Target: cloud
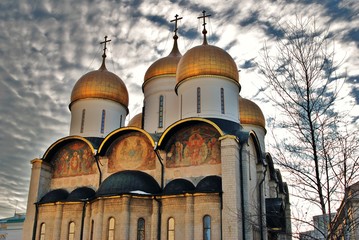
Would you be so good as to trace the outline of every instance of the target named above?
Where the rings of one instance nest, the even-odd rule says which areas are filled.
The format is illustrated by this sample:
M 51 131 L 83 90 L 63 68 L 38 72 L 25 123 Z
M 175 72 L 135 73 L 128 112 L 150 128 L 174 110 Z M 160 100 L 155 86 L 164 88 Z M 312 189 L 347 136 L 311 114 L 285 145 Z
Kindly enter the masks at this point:
M 212 15 L 207 22 L 208 38 L 211 42 L 228 51 L 244 70 L 241 74 L 241 83 L 247 97 L 256 96 L 260 87 L 254 61 L 265 41 L 271 46 L 275 39 L 283 34 L 277 26 L 278 21 L 291 20 L 294 12 L 320 16 L 320 24 L 333 23 L 335 33 L 339 34 L 340 51 L 348 52 L 346 67 L 350 79 L 357 79 L 359 38 L 355 15 L 359 8 L 359 3 L 353 0 L 331 1 L 264 1 L 259 4 L 255 0 L 237 1 L 191 1 L 187 0 L 175 1 L 107 1 L 93 0 L 71 1 L 51 1 L 47 0 L 27 1 L 14 0 L 12 1 L 0 1 L 0 27 L 2 31 L 0 38 L 0 77 L 0 127 L 0 190 L 3 194 L 0 198 L 0 217 L 7 217 L 12 214 L 16 203 L 19 209 L 25 210 L 30 173 L 30 160 L 41 156 L 52 143 L 69 133 L 70 112 L 68 106 L 72 89 L 77 80 L 86 73 L 99 68 L 101 63 L 102 48 L 99 43 L 106 34 L 112 40 L 108 47 L 106 65 L 109 70 L 120 76 L 127 85 L 130 97 L 130 110 L 131 116 L 141 111 L 143 96 L 141 87 L 146 69 L 156 60 L 168 54 L 172 47 L 173 24 L 169 22 L 177 14 L 184 18 L 179 23 L 179 46 L 182 54 L 191 47 L 202 43 L 202 21 L 196 18 L 201 15 L 203 10 Z M 353 81 L 352 96 L 358 102 L 358 83 Z M 346 42 L 355 43 L 348 47 Z

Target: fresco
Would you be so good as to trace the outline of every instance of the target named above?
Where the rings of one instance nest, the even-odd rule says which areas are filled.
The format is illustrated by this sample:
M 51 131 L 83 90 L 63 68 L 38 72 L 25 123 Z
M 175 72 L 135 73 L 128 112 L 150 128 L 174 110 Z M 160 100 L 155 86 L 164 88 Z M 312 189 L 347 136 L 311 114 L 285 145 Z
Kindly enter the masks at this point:
M 156 155 L 150 142 L 142 133 L 136 132 L 134 133 L 126 134 L 118 138 L 115 142 L 111 144 L 107 155 L 109 159 L 108 166 L 108 171 L 113 172 L 121 170 L 150 170 L 155 168 Z
M 96 165 L 94 157 L 89 146 L 85 143 L 81 141 L 75 141 L 66 145 L 58 151 L 55 155 L 53 159 L 53 165 L 54 169 L 53 176 L 54 178 L 61 177 L 75 176 L 87 174 L 92 174 L 96 172 Z
M 220 143 L 218 140 L 219 136 L 220 136 L 218 132 L 210 126 L 205 124 L 201 124 L 182 129 L 177 133 L 171 137 L 166 147 L 167 156 L 166 159 L 166 167 L 170 168 L 173 167 L 178 167 L 193 166 L 205 164 L 216 164 L 220 163 Z

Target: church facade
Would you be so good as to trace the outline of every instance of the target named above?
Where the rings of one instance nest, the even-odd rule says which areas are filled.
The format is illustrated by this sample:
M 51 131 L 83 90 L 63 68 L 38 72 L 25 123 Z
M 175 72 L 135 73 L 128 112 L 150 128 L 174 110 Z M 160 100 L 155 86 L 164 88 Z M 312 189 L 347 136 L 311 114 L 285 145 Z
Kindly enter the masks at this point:
M 125 119 L 129 112 L 127 88 L 121 78 L 106 69 L 106 44 L 109 40 L 105 37 L 102 67 L 82 76 L 74 86 L 69 107 L 71 112 L 70 135 L 50 145 L 42 158 L 31 160 L 32 169 L 23 239 L 41 240 L 46 239 L 58 240 L 63 239 L 75 240 L 154 239 L 160 240 L 189 239 L 291 239 L 289 195 L 287 185 L 283 181 L 279 170 L 275 169 L 271 156 L 265 149 L 265 119 L 259 106 L 250 100 L 241 97 L 238 69 L 232 57 L 222 49 L 207 43 L 204 12 L 203 44 L 194 47 L 182 55 L 177 46 L 177 17 L 172 51 L 169 55 L 154 62 L 145 73 L 142 89 L 144 94 L 143 111 L 132 118 L 125 127 Z

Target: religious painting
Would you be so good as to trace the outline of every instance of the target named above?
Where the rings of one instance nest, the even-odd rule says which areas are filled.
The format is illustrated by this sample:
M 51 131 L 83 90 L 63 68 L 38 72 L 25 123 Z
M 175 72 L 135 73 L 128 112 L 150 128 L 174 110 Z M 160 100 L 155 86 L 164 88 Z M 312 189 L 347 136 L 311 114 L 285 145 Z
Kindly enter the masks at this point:
M 196 124 L 195 126 L 191 126 L 181 130 L 176 134 L 172 136 L 166 146 L 167 157 L 166 158 L 166 167 L 170 168 L 177 167 L 193 166 L 207 164 L 216 164 L 220 163 L 220 143 L 218 139 L 220 135 L 214 128 L 206 124 Z
M 53 172 L 53 178 L 63 177 L 84 175 L 88 174 L 92 174 L 96 172 L 96 168 L 95 159 L 93 155 L 89 146 L 85 143 L 81 141 L 74 141 L 69 143 L 63 147 L 56 153 L 52 162 L 54 171 Z
M 142 133 L 135 132 L 121 136 L 112 143 L 107 153 L 108 159 L 108 172 L 116 172 L 120 170 L 150 170 L 155 168 L 156 155 L 150 142 Z

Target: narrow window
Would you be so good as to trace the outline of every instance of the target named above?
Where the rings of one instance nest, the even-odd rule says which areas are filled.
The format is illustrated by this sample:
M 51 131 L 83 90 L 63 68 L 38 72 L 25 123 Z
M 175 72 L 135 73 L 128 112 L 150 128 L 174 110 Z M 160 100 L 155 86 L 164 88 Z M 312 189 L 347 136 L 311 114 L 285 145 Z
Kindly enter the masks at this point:
M 201 90 L 199 86 L 197 89 L 197 113 L 200 113 L 201 111 Z
M 210 240 L 211 238 L 211 217 L 209 215 L 205 215 L 203 219 L 203 239 L 206 240 Z
M 70 222 L 69 224 L 68 233 L 68 240 L 74 240 L 75 238 L 74 239 L 75 235 L 75 224 L 74 222 Z
M 94 220 L 92 220 L 91 223 L 90 237 L 90 240 L 93 240 L 94 224 Z
M 164 98 L 162 94 L 159 99 L 159 118 L 158 127 L 161 128 L 163 127 L 163 110 Z
M 84 129 L 85 115 L 85 109 L 83 109 L 82 112 L 81 122 L 81 126 L 80 133 L 83 133 Z
M 139 218 L 138 220 L 137 231 L 137 240 L 145 240 L 145 220 L 143 218 Z
M 175 223 L 174 218 L 169 218 L 168 220 L 167 233 L 168 231 L 167 236 L 167 240 L 174 240 L 175 238 Z
M 42 223 L 40 227 L 40 233 L 39 240 L 45 240 L 45 235 L 46 227 L 45 223 Z
M 106 112 L 105 110 L 102 110 L 101 125 L 101 133 L 104 133 L 105 124 L 105 120 Z
M 225 110 L 224 99 L 224 90 L 222 87 L 220 92 L 221 96 L 221 113 L 224 114 L 225 114 Z
M 115 220 L 112 216 L 110 219 L 109 217 L 108 228 L 108 240 L 114 240 L 115 238 Z
M 120 127 L 122 127 L 122 115 L 120 115 Z

